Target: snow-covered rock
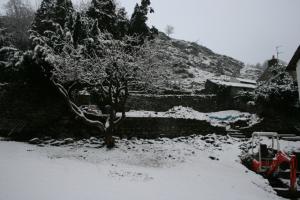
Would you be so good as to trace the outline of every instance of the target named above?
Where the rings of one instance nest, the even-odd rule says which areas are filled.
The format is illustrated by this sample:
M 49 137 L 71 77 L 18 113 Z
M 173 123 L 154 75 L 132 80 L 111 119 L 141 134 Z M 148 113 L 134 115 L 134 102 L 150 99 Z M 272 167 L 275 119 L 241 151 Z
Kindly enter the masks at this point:
M 65 144 L 69 144 L 74 142 L 74 139 L 72 138 L 68 138 L 64 139 L 63 143 Z
M 33 139 L 29 140 L 29 143 L 32 144 L 40 144 L 41 142 L 42 141 L 38 138 L 31 138 Z

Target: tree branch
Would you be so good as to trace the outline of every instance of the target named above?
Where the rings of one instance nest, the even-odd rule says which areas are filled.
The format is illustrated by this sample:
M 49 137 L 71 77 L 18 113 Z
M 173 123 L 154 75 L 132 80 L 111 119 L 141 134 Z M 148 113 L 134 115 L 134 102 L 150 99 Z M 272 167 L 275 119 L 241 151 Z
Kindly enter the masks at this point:
M 99 131 L 104 132 L 105 130 L 104 124 L 101 122 L 97 120 L 91 120 L 86 117 L 84 112 L 76 105 L 72 102 L 69 96 L 67 91 L 61 84 L 57 83 L 51 78 L 50 80 L 53 85 L 54 86 L 55 86 L 64 99 L 68 106 L 71 112 L 76 115 L 76 118 L 84 123 L 84 124 L 95 127 L 95 128 L 99 129 Z

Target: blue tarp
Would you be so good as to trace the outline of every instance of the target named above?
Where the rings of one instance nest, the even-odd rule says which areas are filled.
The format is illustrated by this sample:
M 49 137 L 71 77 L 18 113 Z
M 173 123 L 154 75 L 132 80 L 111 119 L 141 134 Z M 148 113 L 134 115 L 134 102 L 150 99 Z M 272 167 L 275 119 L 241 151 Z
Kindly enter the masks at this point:
M 214 116 L 209 116 L 210 119 L 215 119 L 221 121 L 235 120 L 236 119 L 240 117 L 238 116 L 233 116 L 229 115 L 229 116 L 222 117 Z

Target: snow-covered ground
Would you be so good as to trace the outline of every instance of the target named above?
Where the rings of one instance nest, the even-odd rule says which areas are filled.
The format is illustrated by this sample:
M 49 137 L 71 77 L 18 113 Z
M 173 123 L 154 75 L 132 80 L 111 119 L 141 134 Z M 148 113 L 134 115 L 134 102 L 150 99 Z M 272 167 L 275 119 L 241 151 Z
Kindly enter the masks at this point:
M 227 136 L 208 135 L 210 136 L 198 136 L 186 138 L 147 140 L 117 140 L 117 148 L 110 150 L 101 147 L 101 143 L 94 139 L 77 141 L 70 144 L 58 147 L 47 145 L 39 146 L 16 142 L 0 141 L 0 200 L 80 200 L 84 199 L 91 200 L 97 200 L 101 199 L 110 200 L 128 199 L 133 200 L 156 200 L 209 199 L 213 200 L 228 199 L 232 200 L 257 199 L 272 200 L 281 198 L 277 196 L 266 180 L 245 168 L 240 162 L 238 157 L 241 152 L 239 146 L 245 143 Z M 297 142 L 287 146 L 300 146 Z

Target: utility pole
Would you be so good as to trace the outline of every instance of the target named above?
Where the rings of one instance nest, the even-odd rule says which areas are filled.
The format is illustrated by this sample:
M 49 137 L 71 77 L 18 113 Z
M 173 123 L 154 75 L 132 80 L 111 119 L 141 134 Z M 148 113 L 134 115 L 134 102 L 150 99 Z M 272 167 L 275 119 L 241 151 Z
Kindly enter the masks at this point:
M 276 53 L 278 61 L 279 59 L 279 55 L 283 53 L 282 51 L 281 53 L 279 49 L 283 46 L 282 45 L 278 45 L 277 47 L 276 45 Z

